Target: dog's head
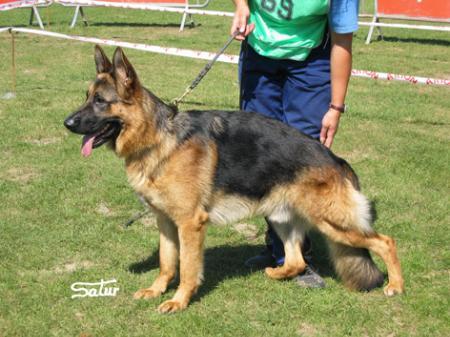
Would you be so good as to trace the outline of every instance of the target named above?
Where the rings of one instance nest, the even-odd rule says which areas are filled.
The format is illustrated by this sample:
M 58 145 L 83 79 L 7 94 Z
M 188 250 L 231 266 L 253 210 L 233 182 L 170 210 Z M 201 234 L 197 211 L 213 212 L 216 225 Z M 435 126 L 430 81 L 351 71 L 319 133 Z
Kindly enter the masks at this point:
M 83 139 L 81 152 L 83 156 L 88 156 L 92 153 L 92 149 L 107 143 L 114 149 L 123 137 L 124 131 L 128 128 L 132 118 L 136 119 L 136 116 L 130 116 L 130 111 L 136 111 L 135 107 L 140 105 L 141 87 L 135 71 L 120 47 L 116 49 L 111 63 L 101 48 L 97 45 L 95 48 L 95 59 L 97 75 L 95 80 L 90 86 L 87 92 L 85 103 L 76 111 L 66 118 L 64 125 L 71 131 L 78 134 L 84 135 Z M 142 115 L 138 119 L 142 120 Z

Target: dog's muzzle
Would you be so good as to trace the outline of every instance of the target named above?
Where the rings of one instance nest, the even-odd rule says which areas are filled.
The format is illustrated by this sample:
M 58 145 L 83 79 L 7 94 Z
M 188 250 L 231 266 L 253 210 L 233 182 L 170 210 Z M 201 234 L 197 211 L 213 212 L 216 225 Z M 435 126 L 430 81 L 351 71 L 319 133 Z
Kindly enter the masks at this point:
M 76 116 L 69 116 L 64 122 L 64 126 L 68 129 L 73 132 L 79 127 L 80 123 L 80 118 Z

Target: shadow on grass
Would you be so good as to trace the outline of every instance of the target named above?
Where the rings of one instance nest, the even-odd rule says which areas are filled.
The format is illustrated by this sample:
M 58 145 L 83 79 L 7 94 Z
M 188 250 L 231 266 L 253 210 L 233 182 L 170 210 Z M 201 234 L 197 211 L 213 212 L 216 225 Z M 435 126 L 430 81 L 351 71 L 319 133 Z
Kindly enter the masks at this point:
M 193 100 L 183 100 L 182 103 L 184 104 L 188 104 L 192 106 L 195 106 L 190 108 L 185 110 L 186 109 L 181 108 L 180 111 L 201 110 L 208 111 L 215 110 L 210 108 L 213 103 L 209 102 L 204 102 Z M 219 105 L 215 105 L 220 107 L 220 110 L 231 111 L 237 111 L 239 110 L 237 106 L 233 104 L 221 104 Z M 202 107 L 207 107 L 210 109 L 205 109 Z
M 129 22 L 93 22 L 88 25 L 92 27 L 98 26 L 109 27 L 135 27 L 142 28 L 146 27 L 151 28 L 179 28 L 181 24 L 177 23 L 167 23 L 163 24 L 159 23 L 149 23 Z M 192 24 L 186 24 L 184 28 L 194 28 L 200 26 L 200 24 L 190 25 Z
M 227 279 L 238 277 L 244 277 L 252 273 L 260 271 L 246 267 L 243 263 L 249 258 L 259 254 L 265 247 L 261 245 L 244 244 L 244 245 L 235 246 L 225 245 L 205 249 L 205 259 L 204 282 L 197 293 L 192 300 L 196 301 L 216 288 L 218 284 Z M 330 265 L 328 259 L 328 254 L 325 241 L 320 235 L 311 232 L 310 236 L 314 247 L 313 255 L 314 267 L 318 269 L 320 275 L 324 277 L 335 277 L 335 274 Z M 154 251 L 149 257 L 142 261 L 133 263 L 128 267 L 131 273 L 141 274 L 157 268 L 159 264 L 159 257 L 158 251 Z M 175 280 L 171 283 L 170 288 L 176 288 L 180 280 Z
M 129 272 L 136 274 L 142 274 L 159 267 L 159 254 L 158 250 L 155 250 L 149 257 L 144 260 L 137 262 L 131 264 L 128 268 Z
M 412 38 L 405 38 L 393 37 L 385 36 L 381 39 L 376 39 L 376 41 L 371 41 L 374 42 L 392 42 L 396 43 L 400 42 L 407 43 L 416 43 L 426 45 L 434 45 L 447 47 L 450 46 L 450 42 L 449 40 L 439 39 L 434 39 Z

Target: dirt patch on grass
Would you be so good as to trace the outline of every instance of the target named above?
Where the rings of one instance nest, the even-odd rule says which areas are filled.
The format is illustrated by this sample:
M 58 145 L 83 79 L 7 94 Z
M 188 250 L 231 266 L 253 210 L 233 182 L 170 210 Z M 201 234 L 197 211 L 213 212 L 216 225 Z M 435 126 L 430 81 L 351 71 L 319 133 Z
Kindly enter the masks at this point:
M 14 167 L 16 168 L 11 168 L 5 172 L 4 173 L 0 173 L 0 177 L 7 180 L 11 181 L 25 184 L 29 183 L 34 180 L 35 180 L 40 176 L 39 172 L 35 169 L 30 167 Z
M 38 275 L 42 277 L 46 277 L 51 276 L 57 274 L 57 275 L 61 274 L 72 273 L 78 270 L 89 269 L 95 266 L 94 262 L 87 260 L 83 260 L 79 261 L 73 261 L 67 262 L 61 265 L 56 266 L 50 269 L 38 269 Z M 28 274 L 35 274 L 37 270 L 28 270 L 24 272 L 22 271 L 17 274 L 22 277 Z
M 23 73 L 28 75 L 30 74 L 34 74 L 39 73 L 39 70 L 35 68 L 27 68 L 29 69 L 25 69 L 24 68 Z
M 25 139 L 25 142 L 29 144 L 40 146 L 44 146 L 54 144 L 59 143 L 63 140 L 62 139 L 61 137 L 46 137 L 42 138 L 29 138 Z
M 114 212 L 108 207 L 106 203 L 102 201 L 103 202 L 100 202 L 96 209 L 96 212 L 101 215 L 106 216 L 113 216 L 114 214 Z
M 86 260 L 81 260 L 83 261 L 73 262 L 68 262 L 60 266 L 57 266 L 51 270 L 50 271 L 50 272 L 58 274 L 67 273 L 72 273 L 76 271 L 76 270 L 87 269 L 91 268 L 95 265 L 92 261 Z
M 297 331 L 298 336 L 305 337 L 310 337 L 319 335 L 319 331 L 318 330 L 314 325 L 307 323 L 301 323 Z
M 258 235 L 258 230 L 256 226 L 252 224 L 244 223 L 236 223 L 238 224 L 234 224 L 232 228 L 237 232 L 243 235 L 246 239 L 251 241 L 257 239 Z
M 148 214 L 140 219 L 139 221 L 142 223 L 145 228 L 149 228 L 158 229 L 157 224 L 157 220 L 155 215 L 151 213 Z
M 80 333 L 79 337 L 91 337 L 92 335 L 91 334 L 86 332 L 81 332 L 83 333 Z

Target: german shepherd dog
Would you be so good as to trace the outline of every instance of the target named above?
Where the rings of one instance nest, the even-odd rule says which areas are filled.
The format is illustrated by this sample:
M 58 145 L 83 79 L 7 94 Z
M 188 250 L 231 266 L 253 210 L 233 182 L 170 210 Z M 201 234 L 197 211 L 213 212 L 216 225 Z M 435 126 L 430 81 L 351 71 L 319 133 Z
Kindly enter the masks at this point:
M 203 245 L 207 223 L 229 223 L 248 216 L 261 215 L 268 219 L 284 244 L 285 262 L 282 266 L 264 269 L 267 276 L 274 279 L 292 278 L 302 272 L 306 265 L 300 248 L 306 231 L 314 228 L 326 237 L 335 270 L 346 286 L 352 289 L 367 290 L 380 286 L 384 277 L 371 258 L 369 250 L 380 256 L 387 266 L 388 282 L 383 292 L 388 296 L 403 292 L 404 286 L 394 240 L 372 230 L 371 205 L 360 191 L 357 177 L 349 165 L 317 141 L 280 122 L 252 113 L 237 111 L 180 111 L 166 104 L 141 85 L 134 69 L 120 48 L 116 49 L 111 63 L 101 48 L 95 46 L 96 79 L 89 87 L 86 102 L 63 122 L 71 132 L 83 135 L 81 154 L 88 157 L 94 149 L 106 143 L 120 157 L 124 159 L 129 183 L 156 213 L 160 236 L 160 273 L 151 286 L 136 292 L 133 298 L 154 298 L 163 294 L 176 275 L 179 261 L 180 284 L 173 298 L 162 303 L 157 309 L 162 313 L 175 312 L 186 308 L 191 298 L 201 284 L 203 276 Z

